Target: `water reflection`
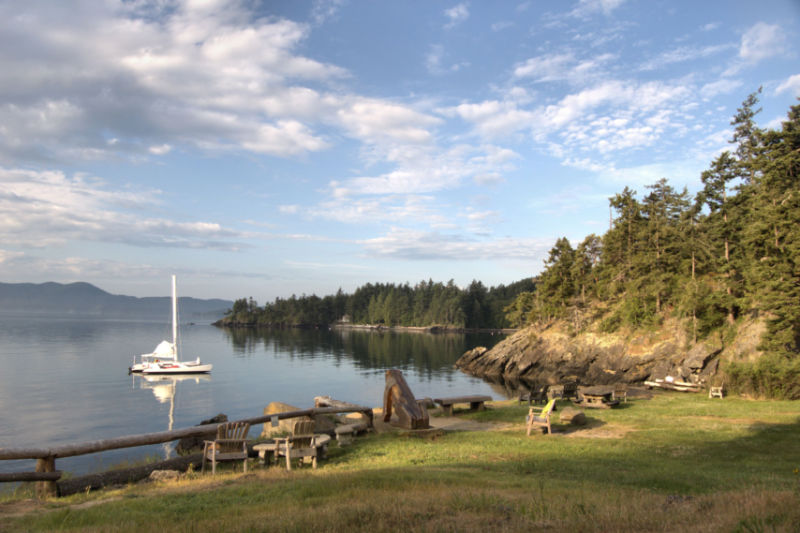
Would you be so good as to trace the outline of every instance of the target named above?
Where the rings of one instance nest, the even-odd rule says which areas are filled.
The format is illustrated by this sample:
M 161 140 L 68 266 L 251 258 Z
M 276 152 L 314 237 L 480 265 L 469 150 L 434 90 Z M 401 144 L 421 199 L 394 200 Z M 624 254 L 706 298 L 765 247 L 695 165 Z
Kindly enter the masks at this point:
M 286 355 L 291 358 L 325 358 L 336 363 L 346 359 L 362 370 L 382 370 L 390 368 L 413 370 L 422 376 L 428 377 L 452 374 L 455 361 L 466 351 L 477 346 L 490 348 L 502 339 L 505 335 L 485 333 L 442 333 L 385 331 L 323 328 L 317 329 L 225 329 L 224 333 L 232 345 L 234 354 L 239 357 L 250 357 L 263 350 Z
M 201 381 L 208 382 L 211 380 L 211 376 L 206 374 L 184 375 L 154 375 L 132 374 L 134 389 L 138 380 L 139 389 L 146 389 L 151 391 L 156 399 L 161 404 L 169 404 L 167 431 L 171 431 L 174 427 L 175 401 L 179 382 L 184 383 L 193 382 L 198 385 Z M 169 459 L 172 454 L 172 448 L 173 442 L 166 442 L 161 445 L 164 451 L 164 459 Z
M 517 378 L 508 378 L 498 375 L 493 376 L 486 376 L 482 379 L 489 384 L 493 390 L 508 398 L 520 397 L 518 395 L 537 391 L 542 387 L 548 385 L 546 382 L 538 382 Z

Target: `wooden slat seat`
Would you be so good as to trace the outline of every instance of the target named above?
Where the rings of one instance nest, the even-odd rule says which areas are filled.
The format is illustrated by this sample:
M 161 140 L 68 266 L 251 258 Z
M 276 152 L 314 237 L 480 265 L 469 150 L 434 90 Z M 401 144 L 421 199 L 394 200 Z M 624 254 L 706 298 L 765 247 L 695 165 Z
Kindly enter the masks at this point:
M 530 406 L 526 421 L 527 431 L 527 435 L 530 436 L 531 432 L 534 427 L 539 427 L 546 428 L 548 434 L 552 434 L 550 419 L 555 406 L 556 398 L 551 398 L 545 406 L 540 408 Z
M 250 426 L 250 423 L 240 422 L 231 422 L 233 423 L 220 424 L 217 429 L 217 438 L 212 441 L 204 441 L 204 447 L 202 465 L 201 471 L 204 471 L 206 461 L 210 459 L 212 466 L 212 476 L 216 471 L 216 462 L 243 460 L 243 471 L 247 472 L 247 463 L 248 453 L 246 441 Z
M 314 424 L 313 420 L 307 420 L 305 421 L 299 421 L 294 424 L 293 432 L 291 436 L 280 439 L 276 439 L 277 444 L 276 451 L 276 455 L 286 457 L 286 469 L 291 471 L 291 460 L 301 458 L 304 463 L 307 459 L 311 459 L 312 468 L 317 468 L 317 451 L 316 438 L 314 434 Z

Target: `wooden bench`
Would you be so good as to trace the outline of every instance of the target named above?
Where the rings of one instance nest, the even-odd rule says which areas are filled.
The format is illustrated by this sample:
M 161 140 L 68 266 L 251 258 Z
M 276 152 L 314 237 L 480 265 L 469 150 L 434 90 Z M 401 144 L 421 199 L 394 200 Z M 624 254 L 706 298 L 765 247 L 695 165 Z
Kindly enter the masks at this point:
M 455 404 L 468 403 L 470 406 L 470 410 L 485 410 L 485 402 L 493 400 L 490 396 L 476 395 L 471 396 L 466 396 L 443 398 L 435 398 L 433 401 L 441 406 L 447 416 L 453 416 L 453 407 Z
M 366 422 L 355 422 L 357 423 L 345 424 L 337 426 L 334 431 L 336 436 L 336 439 L 340 446 L 348 445 L 352 440 L 353 436 L 359 433 L 367 431 L 368 428 Z

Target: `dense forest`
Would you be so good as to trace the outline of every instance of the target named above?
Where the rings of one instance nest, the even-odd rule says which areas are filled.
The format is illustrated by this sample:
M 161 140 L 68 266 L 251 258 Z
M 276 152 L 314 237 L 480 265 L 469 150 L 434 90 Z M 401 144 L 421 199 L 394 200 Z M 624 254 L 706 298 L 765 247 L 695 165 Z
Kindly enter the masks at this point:
M 369 283 L 358 288 L 351 294 L 346 294 L 340 289 L 335 295 L 280 298 L 260 308 L 252 298 L 236 300 L 232 308 L 218 324 L 275 327 L 289 327 L 327 325 L 339 322 L 374 325 L 460 328 L 471 329 L 498 329 L 510 326 L 504 310 L 521 294 L 535 290 L 531 278 L 507 285 L 487 288 L 479 281 L 474 281 L 464 289 L 458 288 L 451 279 L 447 284 L 430 280 L 419 282 L 415 286 L 377 283 Z
M 785 396 L 800 386 L 800 165 L 800 105 L 792 106 L 780 130 L 762 130 L 755 125 L 760 89 L 745 100 L 732 121 L 731 150 L 721 153 L 701 175 L 702 189 L 693 197 L 685 190 L 675 190 L 664 178 L 649 186 L 642 197 L 627 187 L 610 199 L 613 215 L 610 228 L 603 236 L 589 235 L 574 248 L 566 238 L 558 239 L 545 262 L 545 267 L 536 280 L 536 290 L 520 294 L 508 310 L 512 326 L 555 320 L 566 321 L 576 333 L 592 324 L 607 332 L 657 327 L 668 317 L 680 318 L 694 342 L 712 334 L 730 337 L 740 317 L 763 317 L 768 325 L 760 346 L 763 356 L 753 363 L 731 363 L 725 371 L 738 384 L 770 395 Z

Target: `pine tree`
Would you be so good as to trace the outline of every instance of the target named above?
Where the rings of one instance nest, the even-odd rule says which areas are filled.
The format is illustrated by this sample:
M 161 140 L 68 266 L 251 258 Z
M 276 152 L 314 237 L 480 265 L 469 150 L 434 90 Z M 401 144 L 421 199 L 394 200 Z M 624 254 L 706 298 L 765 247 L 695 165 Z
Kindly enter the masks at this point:
M 725 304 L 727 308 L 727 320 L 732 325 L 737 311 L 735 303 L 739 277 L 731 259 L 731 247 L 735 231 L 734 227 L 729 218 L 729 214 L 732 210 L 728 196 L 730 183 L 736 178 L 736 162 L 728 151 L 725 151 L 712 162 L 711 168 L 701 173 L 701 179 L 704 185 L 700 198 L 710 211 L 706 226 L 709 234 L 722 244 L 722 249 L 719 253 L 719 260 L 724 277 Z

